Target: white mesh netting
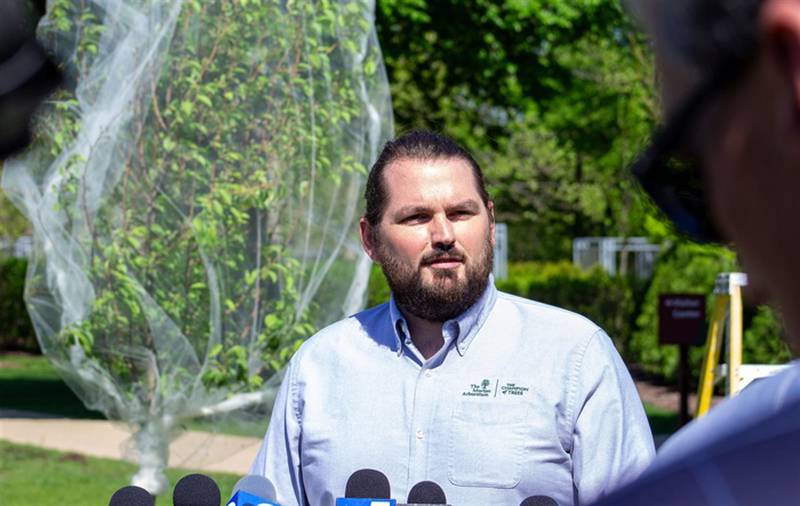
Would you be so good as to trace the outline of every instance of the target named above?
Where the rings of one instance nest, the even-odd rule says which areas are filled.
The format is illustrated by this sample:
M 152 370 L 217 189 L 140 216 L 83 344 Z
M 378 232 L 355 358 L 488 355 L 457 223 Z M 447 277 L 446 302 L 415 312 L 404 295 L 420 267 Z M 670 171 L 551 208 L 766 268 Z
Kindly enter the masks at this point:
M 87 406 L 132 425 L 141 468 L 133 482 L 154 492 L 162 492 L 169 440 L 190 419 L 250 409 L 265 418 L 282 368 L 300 341 L 321 326 L 361 307 L 370 264 L 359 248 L 356 223 L 366 168 L 393 130 L 388 86 L 374 29 L 374 0 L 51 0 L 39 34 L 68 74 L 68 88 L 51 99 L 38 121 L 36 142 L 24 156 L 5 164 L 3 188 L 32 223 L 35 243 L 29 266 L 25 298 L 43 351 Z

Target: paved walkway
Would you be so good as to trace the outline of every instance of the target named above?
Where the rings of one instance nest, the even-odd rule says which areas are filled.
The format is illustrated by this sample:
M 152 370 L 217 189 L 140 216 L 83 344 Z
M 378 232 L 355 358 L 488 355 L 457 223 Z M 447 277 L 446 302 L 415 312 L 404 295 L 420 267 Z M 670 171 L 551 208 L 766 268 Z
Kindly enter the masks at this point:
M 34 413 L 7 410 L 0 414 L 0 439 L 21 444 L 28 444 L 64 452 L 135 462 L 136 455 L 131 443 L 131 433 L 124 424 L 101 420 L 88 420 L 53 418 Z M 203 471 L 224 472 L 243 475 L 247 473 L 261 442 L 260 438 L 227 435 L 196 431 L 187 431 L 182 433 L 171 443 L 168 466 Z

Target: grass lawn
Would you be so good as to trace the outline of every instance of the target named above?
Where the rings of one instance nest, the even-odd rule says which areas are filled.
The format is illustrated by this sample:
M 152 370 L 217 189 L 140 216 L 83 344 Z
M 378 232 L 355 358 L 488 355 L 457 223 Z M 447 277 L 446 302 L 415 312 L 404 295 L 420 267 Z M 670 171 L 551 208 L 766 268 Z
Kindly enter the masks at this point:
M 680 427 L 678 413 L 660 408 L 644 402 L 645 411 L 653 434 L 671 434 L 677 431 Z
M 50 414 L 68 418 L 101 419 L 105 418 L 101 412 L 88 410 L 82 402 L 62 380 L 46 357 L 18 354 L 1 354 L 0 362 L 0 408 L 6 408 L 31 411 Z M 227 434 L 257 437 L 263 437 L 268 418 L 266 414 L 261 420 L 245 421 L 222 418 L 214 420 L 205 419 L 189 420 L 183 424 L 183 429 L 220 432 Z
M 120 488 L 129 484 L 129 479 L 136 470 L 136 466 L 130 463 L 47 450 L 0 441 L 0 504 L 6 506 L 26 505 L 49 506 L 74 506 L 107 505 L 112 494 Z M 227 499 L 234 485 L 241 476 L 219 473 L 203 473 L 212 477 L 220 487 L 223 501 Z M 194 471 L 183 469 L 168 469 L 167 474 L 172 487 L 182 477 Z M 156 505 L 167 506 L 172 504 L 172 489 L 157 498 Z
M 7 408 L 40 412 L 71 418 L 82 418 L 103 419 L 103 415 L 99 412 L 88 410 L 72 391 L 62 380 L 50 363 L 45 357 L 19 354 L 2 354 L 0 360 L 0 408 Z

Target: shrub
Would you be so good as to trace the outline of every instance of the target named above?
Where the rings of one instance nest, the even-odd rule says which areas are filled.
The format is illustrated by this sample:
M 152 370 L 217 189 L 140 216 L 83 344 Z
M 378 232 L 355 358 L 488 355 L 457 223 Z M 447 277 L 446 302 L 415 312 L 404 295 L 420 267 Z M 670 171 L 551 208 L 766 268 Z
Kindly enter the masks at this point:
M 792 357 L 788 347 L 782 338 L 784 331 L 780 316 L 776 311 L 767 306 L 759 306 L 754 312 L 745 329 L 743 339 L 743 363 L 780 364 L 789 361 Z
M 379 265 L 373 263 L 370 273 L 368 287 L 366 307 L 371 307 L 385 302 L 389 300 L 391 291 Z
M 625 278 L 611 276 L 599 268 L 584 271 L 568 262 L 514 262 L 509 264 L 509 278 L 495 282 L 499 290 L 571 310 L 586 316 L 602 326 L 622 350 L 630 331 L 634 305 L 632 291 Z M 390 291 L 379 266 L 373 266 L 368 289 L 368 307 L 388 301 Z
M 677 346 L 663 346 L 658 344 L 658 294 L 674 292 L 707 294 L 707 314 L 709 319 L 713 308 L 713 291 L 715 278 L 719 273 L 739 270 L 734 254 L 725 248 L 684 243 L 679 243 L 664 253 L 657 264 L 653 279 L 643 302 L 629 350 L 629 357 L 643 367 L 645 371 L 670 379 L 675 379 L 677 375 L 679 352 Z M 782 363 L 789 359 L 790 355 L 786 346 L 780 339 L 782 333 L 780 320 L 772 310 L 765 306 L 746 310 L 744 316 L 743 363 Z M 704 353 L 704 345 L 690 348 L 689 359 L 690 371 L 695 378 L 699 375 Z
M 509 264 L 509 279 L 498 281 L 497 285 L 500 290 L 577 312 L 589 318 L 605 329 L 623 354 L 630 334 L 634 307 L 633 291 L 627 279 L 620 276 L 612 276 L 598 267 L 587 270 L 583 270 L 567 261 L 559 262 L 521 262 Z
M 0 351 L 16 351 L 39 352 L 39 347 L 23 299 L 25 279 L 27 267 L 27 260 L 18 258 L 0 258 L 0 323 Z

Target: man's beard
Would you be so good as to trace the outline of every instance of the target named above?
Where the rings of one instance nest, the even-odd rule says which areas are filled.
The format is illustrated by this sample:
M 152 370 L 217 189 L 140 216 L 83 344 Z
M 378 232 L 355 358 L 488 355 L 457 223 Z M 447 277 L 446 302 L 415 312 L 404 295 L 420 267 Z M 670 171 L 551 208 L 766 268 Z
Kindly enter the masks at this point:
M 397 261 L 386 249 L 383 244 L 378 244 L 378 253 L 381 267 L 397 304 L 402 310 L 425 320 L 436 322 L 443 322 L 454 318 L 464 312 L 478 300 L 484 291 L 493 266 L 493 249 L 488 236 L 483 249 L 473 263 L 465 265 L 465 277 L 459 281 L 457 269 L 434 269 L 432 286 L 421 281 L 421 268 L 413 269 Z M 438 257 L 458 258 L 463 261 L 465 257 L 462 252 L 454 250 L 437 250 L 423 258 L 421 266 Z

